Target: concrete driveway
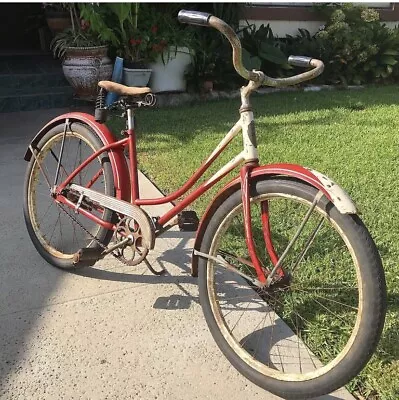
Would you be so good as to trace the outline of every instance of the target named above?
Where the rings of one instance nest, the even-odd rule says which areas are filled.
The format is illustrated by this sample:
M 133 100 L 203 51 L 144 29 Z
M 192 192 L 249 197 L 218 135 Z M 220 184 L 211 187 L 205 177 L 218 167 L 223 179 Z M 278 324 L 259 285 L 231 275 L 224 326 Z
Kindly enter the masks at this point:
M 0 378 L 0 399 L 221 399 L 278 399 L 242 377 L 228 362 L 218 349 L 209 332 L 199 304 L 196 279 L 189 275 L 192 234 L 172 230 L 159 240 L 150 260 L 156 269 L 162 264 L 167 270 L 167 276 L 158 277 L 148 273 L 146 267 L 126 267 L 111 259 L 102 260 L 95 267 L 83 269 L 76 274 L 60 271 L 47 264 L 36 251 L 30 241 L 24 224 L 22 209 L 23 181 L 26 165 L 22 157 L 29 141 L 44 123 L 65 110 L 43 110 L 35 112 L 0 114 Z M 343 389 L 322 399 L 328 400 L 353 398 Z M 147 195 L 156 190 L 148 181 L 141 181 Z

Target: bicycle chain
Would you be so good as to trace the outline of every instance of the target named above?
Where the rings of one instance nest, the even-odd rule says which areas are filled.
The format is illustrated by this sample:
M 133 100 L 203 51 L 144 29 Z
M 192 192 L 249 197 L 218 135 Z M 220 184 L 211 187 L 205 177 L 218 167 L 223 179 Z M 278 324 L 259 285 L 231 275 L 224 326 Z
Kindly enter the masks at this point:
M 59 208 L 70 218 L 85 232 L 105 251 L 107 251 L 108 247 L 103 244 L 99 239 L 87 230 L 84 226 L 59 203 L 56 203 Z M 123 264 L 127 266 L 131 266 L 126 262 L 119 256 L 112 251 L 110 254 L 119 261 Z

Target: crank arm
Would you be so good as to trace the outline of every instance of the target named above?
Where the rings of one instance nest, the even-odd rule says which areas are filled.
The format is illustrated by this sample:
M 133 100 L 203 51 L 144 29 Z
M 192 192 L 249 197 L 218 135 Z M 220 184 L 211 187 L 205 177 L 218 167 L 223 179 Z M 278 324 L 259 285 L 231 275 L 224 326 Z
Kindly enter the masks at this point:
M 160 228 L 155 231 L 155 237 L 158 237 L 175 226 L 178 225 L 178 217 L 176 216 L 170 221 L 168 225 L 160 227 Z M 156 227 L 157 225 L 157 221 L 153 223 Z
M 124 246 L 132 242 L 133 240 L 133 239 L 129 234 L 129 236 L 125 238 L 119 242 L 111 246 L 104 250 L 101 254 L 101 256 L 104 256 L 114 251 L 114 250 Z
M 213 261 L 215 262 L 222 267 L 227 269 L 243 277 L 247 280 L 254 284 L 256 286 L 262 289 L 265 285 L 257 279 L 249 276 L 246 274 L 240 271 L 225 260 L 223 258 L 211 256 L 208 254 L 200 252 L 194 249 L 193 254 Z

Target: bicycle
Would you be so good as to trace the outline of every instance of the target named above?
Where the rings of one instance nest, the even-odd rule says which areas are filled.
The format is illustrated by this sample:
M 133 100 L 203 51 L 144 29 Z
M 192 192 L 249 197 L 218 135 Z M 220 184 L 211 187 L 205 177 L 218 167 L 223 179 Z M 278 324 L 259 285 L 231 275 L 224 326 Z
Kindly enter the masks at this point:
M 328 177 L 314 170 L 291 164 L 259 165 L 255 126 L 250 96 L 261 84 L 277 87 L 296 84 L 317 77 L 323 70 L 323 62 L 306 57 L 289 56 L 288 63 L 308 70 L 292 77 L 278 79 L 270 78 L 260 71 L 249 71 L 242 65 L 240 40 L 226 23 L 210 14 L 181 10 L 178 17 L 180 22 L 217 28 L 233 46 L 233 64 L 238 74 L 250 82 L 241 89 L 240 118 L 205 161 L 181 188 L 162 198 L 142 199 L 139 192 L 134 112 L 136 108 L 155 105 L 155 97 L 148 88 L 133 88 L 106 81 L 99 82 L 100 89 L 94 117 L 83 113 L 68 113 L 52 119 L 33 139 L 25 155 L 28 164 L 24 192 L 24 214 L 29 234 L 37 250 L 50 264 L 67 270 L 92 265 L 109 253 L 128 266 L 145 262 L 156 275 L 164 271 L 154 271 L 146 259 L 158 236 L 177 224 L 184 230 L 197 230 L 192 257 L 192 276 L 198 276 L 201 305 L 210 330 L 220 349 L 235 368 L 255 384 L 285 398 L 308 398 L 328 393 L 344 385 L 361 371 L 375 350 L 384 324 L 386 301 L 385 279 L 379 253 L 367 229 L 357 214 L 356 206 L 345 191 Z M 243 151 L 189 194 L 188 192 L 241 130 L 243 139 Z M 221 189 L 199 221 L 194 212 L 183 210 L 240 164 L 240 174 Z M 127 122 L 124 138 L 117 141 L 104 124 L 109 108 L 122 109 Z M 162 216 L 150 217 L 141 207 L 171 202 L 185 196 Z M 107 92 L 117 93 L 122 97 L 108 108 L 103 104 Z M 128 162 L 124 152 L 125 147 L 129 152 Z

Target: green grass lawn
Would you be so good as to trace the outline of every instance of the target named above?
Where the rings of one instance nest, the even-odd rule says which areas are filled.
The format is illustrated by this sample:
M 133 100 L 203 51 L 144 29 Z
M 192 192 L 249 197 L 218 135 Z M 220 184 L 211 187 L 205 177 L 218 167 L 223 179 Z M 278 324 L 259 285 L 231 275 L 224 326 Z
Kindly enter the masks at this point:
M 358 206 L 364 220 L 376 242 L 384 264 L 388 287 L 388 312 L 383 336 L 376 354 L 351 389 L 360 392 L 364 397 L 397 400 L 399 396 L 399 187 L 399 87 L 391 86 L 354 91 L 339 91 L 277 93 L 253 98 L 261 164 L 280 162 L 296 163 L 311 167 L 328 175 L 346 189 Z M 140 168 L 166 192 L 170 193 L 184 183 L 214 148 L 238 118 L 239 100 L 230 100 L 184 107 L 149 110 L 140 110 L 137 114 L 138 147 Z M 241 137 L 237 137 L 211 171 L 216 170 L 242 149 Z M 200 214 L 215 193 L 216 188 L 192 205 Z M 112 119 L 109 124 L 118 131 L 123 125 L 121 120 Z

